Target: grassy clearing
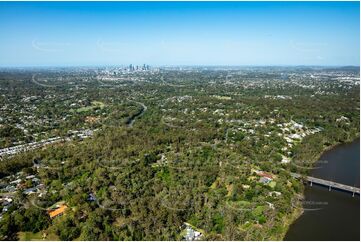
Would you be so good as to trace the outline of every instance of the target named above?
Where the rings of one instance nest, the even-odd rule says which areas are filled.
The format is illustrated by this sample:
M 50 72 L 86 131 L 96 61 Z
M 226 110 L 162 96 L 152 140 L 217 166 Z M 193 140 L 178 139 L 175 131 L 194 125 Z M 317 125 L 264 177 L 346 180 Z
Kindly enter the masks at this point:
M 45 231 L 41 231 L 37 233 L 27 232 L 20 232 L 18 233 L 18 237 L 20 241 L 37 241 L 41 240 L 50 241 L 55 241 L 59 240 L 58 236 L 53 233 L 48 233 Z M 46 236 L 44 240 L 43 238 L 43 234 L 46 233 Z
M 76 108 L 76 112 L 80 113 L 81 112 L 85 112 L 90 111 L 97 108 L 103 109 L 105 106 L 106 105 L 102 102 L 98 101 L 92 101 L 91 106 L 82 107 L 77 109 Z

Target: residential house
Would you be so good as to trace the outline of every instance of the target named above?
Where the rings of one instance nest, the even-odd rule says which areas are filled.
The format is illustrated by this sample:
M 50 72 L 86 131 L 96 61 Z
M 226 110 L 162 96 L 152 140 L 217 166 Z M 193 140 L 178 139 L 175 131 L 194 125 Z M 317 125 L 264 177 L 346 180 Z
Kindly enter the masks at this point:
M 260 182 L 266 184 L 270 183 L 273 179 L 273 175 L 262 171 L 259 171 L 258 170 L 257 175 L 261 177 L 259 181 Z
M 54 218 L 58 216 L 59 216 L 63 215 L 65 211 L 68 207 L 64 204 L 62 206 L 61 204 L 58 208 L 51 210 L 49 210 L 48 213 L 49 217 L 53 219 Z

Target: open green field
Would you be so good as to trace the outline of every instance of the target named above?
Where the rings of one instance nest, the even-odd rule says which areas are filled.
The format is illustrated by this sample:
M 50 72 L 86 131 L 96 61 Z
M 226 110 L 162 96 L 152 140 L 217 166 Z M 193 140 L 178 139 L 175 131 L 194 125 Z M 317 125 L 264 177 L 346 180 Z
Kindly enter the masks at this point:
M 43 237 L 43 235 L 44 231 L 41 231 L 37 233 L 27 232 L 20 232 L 18 233 L 18 237 L 20 241 L 36 241 L 41 240 L 52 241 L 59 240 L 58 236 L 52 233 L 48 234 L 47 232 L 47 235 L 44 240 Z
M 90 111 L 96 108 L 100 108 L 101 109 L 105 107 L 105 104 L 103 102 L 97 101 L 92 101 L 92 105 L 90 106 L 88 106 L 76 109 L 76 112 L 80 113 L 81 112 L 85 112 Z

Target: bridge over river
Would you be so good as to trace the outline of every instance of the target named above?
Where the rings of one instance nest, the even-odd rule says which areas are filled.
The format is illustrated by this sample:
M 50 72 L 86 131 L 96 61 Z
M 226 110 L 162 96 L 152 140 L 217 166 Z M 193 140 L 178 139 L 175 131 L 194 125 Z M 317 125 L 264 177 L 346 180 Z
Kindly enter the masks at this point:
M 328 187 L 330 192 L 332 188 L 333 188 L 344 191 L 350 192 L 354 195 L 353 196 L 356 194 L 360 194 L 360 188 L 339 183 L 322 179 L 309 176 L 302 176 L 301 174 L 295 173 L 291 173 L 292 177 L 296 178 L 300 178 L 308 181 L 312 187 L 312 184 L 316 184 Z

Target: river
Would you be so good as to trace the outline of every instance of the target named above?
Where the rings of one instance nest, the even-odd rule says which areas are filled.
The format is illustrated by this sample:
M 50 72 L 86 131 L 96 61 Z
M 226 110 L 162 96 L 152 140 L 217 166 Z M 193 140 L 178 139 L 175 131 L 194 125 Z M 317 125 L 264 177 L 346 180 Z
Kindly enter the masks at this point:
M 327 188 L 315 185 L 305 187 L 305 200 L 303 204 L 304 212 L 290 227 L 284 239 L 286 240 L 360 240 L 360 199 L 358 195 L 354 197 L 349 193 L 335 190 L 329 191 Z M 316 162 L 315 167 L 310 173 L 311 176 L 330 180 L 344 184 L 359 187 L 360 173 L 360 138 L 351 143 L 339 145 L 323 153 L 318 162 Z
M 136 118 L 139 117 L 141 117 L 147 109 L 147 106 L 146 106 L 142 103 L 134 101 L 132 101 L 142 106 L 141 110 L 135 114 L 128 118 L 127 123 L 126 121 L 126 125 L 129 127 L 132 127 L 134 123 Z

